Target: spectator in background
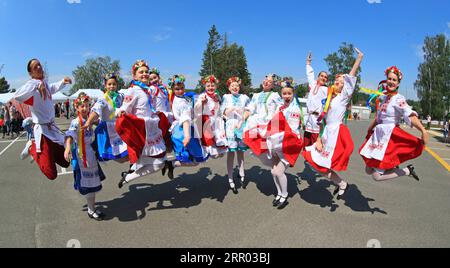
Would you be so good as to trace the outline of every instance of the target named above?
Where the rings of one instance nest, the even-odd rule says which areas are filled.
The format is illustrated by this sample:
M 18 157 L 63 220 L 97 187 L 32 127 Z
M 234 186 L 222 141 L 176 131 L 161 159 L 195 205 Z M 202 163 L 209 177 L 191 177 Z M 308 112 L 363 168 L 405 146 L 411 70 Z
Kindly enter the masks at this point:
M 449 135 L 449 131 L 450 119 L 446 119 L 444 123 L 443 129 L 444 135 L 444 143 L 447 143 L 448 135 Z
M 12 134 L 11 135 L 11 138 L 14 138 L 14 132 L 17 132 L 15 127 L 17 110 L 16 109 L 12 102 L 9 102 L 9 115 L 10 117 L 8 133 Z
M 427 118 L 427 129 L 430 130 L 431 126 L 431 121 L 432 119 L 430 115 L 428 115 Z
M 69 99 L 67 99 L 64 104 L 66 113 L 66 119 L 69 119 L 70 117 L 70 103 Z
M 3 136 L 2 134 L 2 138 L 5 138 L 6 130 L 6 128 L 4 120 L 4 113 L 0 112 L 0 131 L 1 129 Z M 2 108 L 1 110 L 3 110 Z
M 33 124 L 32 119 L 33 118 L 29 117 L 25 119 L 24 119 L 22 123 L 22 127 L 26 130 L 27 134 L 27 140 L 29 141 L 34 138 L 33 134 L 33 130 L 32 126 Z

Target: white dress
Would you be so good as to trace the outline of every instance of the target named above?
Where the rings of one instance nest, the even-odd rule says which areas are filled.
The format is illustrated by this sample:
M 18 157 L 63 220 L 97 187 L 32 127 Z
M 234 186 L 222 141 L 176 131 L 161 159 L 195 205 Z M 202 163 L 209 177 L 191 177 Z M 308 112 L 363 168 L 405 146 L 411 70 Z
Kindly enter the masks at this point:
M 165 90 L 162 89 L 156 86 L 152 85 L 150 87 L 152 94 L 152 104 L 155 108 L 156 112 L 157 111 L 163 112 L 171 124 L 173 121 L 173 114 L 171 108 L 167 89 L 163 86 L 160 85 L 160 87 L 164 87 Z
M 124 96 L 124 101 L 121 107 L 116 110 L 116 115 L 124 111 L 128 114 L 134 115 L 139 118 L 144 120 L 145 124 L 146 139 L 146 143 L 143 147 L 142 153 L 136 165 L 136 170 L 146 165 L 158 165 L 164 163 L 166 157 L 158 158 L 153 158 L 166 152 L 166 148 L 160 127 L 159 126 L 159 118 L 151 104 L 149 102 L 149 98 L 143 89 L 138 86 L 134 86 L 127 90 Z
M 276 109 L 272 112 L 275 116 L 281 111 L 289 126 L 293 134 L 296 136 L 297 140 L 294 144 L 290 144 L 290 146 L 294 146 L 298 149 L 295 154 L 295 158 L 297 158 L 301 151 L 302 146 L 301 129 L 301 108 L 298 101 L 294 99 L 286 109 L 284 105 L 285 104 L 281 105 L 278 101 L 275 106 L 270 104 L 270 109 Z M 276 155 L 286 166 L 293 165 L 287 158 L 282 147 L 286 146 L 285 139 L 285 130 L 280 129 L 278 132 L 268 136 L 266 141 L 267 143 L 268 153 L 260 156 L 269 158 L 267 159 L 271 159 Z M 268 161 L 263 161 L 261 162 L 265 163 Z
M 318 87 L 313 68 L 309 65 L 306 65 L 306 71 L 310 90 L 309 91 L 306 105 L 307 107 L 307 114 L 305 114 L 305 131 L 312 133 L 320 133 L 320 126 L 316 123 L 319 117 L 323 111 L 323 106 L 322 101 L 327 98 L 328 90 L 327 86 L 322 86 Z
M 247 107 L 250 101 L 249 96 L 242 94 L 235 96 L 232 94 L 227 94 L 223 96 L 223 101 L 221 107 L 221 113 L 224 117 L 225 121 L 226 134 L 227 138 L 229 151 L 235 152 L 236 151 L 245 151 L 249 148 L 245 144 L 242 139 L 242 129 L 236 130 L 235 126 L 243 119 L 244 112 L 248 110 Z M 226 117 L 224 113 L 228 109 L 235 109 L 230 113 Z M 245 126 L 242 124 L 242 128 Z
M 209 156 L 213 157 L 224 154 L 228 151 L 228 144 L 225 131 L 225 124 L 220 112 L 220 102 L 216 101 L 205 93 L 201 93 L 197 98 L 194 111 L 196 118 L 202 118 L 202 138 L 204 149 L 209 155 Z M 209 145 L 204 140 L 209 138 L 205 136 L 205 133 L 209 133 L 213 136 L 211 138 L 213 144 Z M 201 99 L 206 95 L 207 102 L 202 104 Z
M 51 96 L 61 90 L 64 86 L 64 80 L 49 85 L 46 81 L 31 79 L 23 86 L 15 92 L 14 98 L 18 101 L 29 105 L 34 125 L 34 134 L 37 153 L 41 152 L 41 140 L 43 135 L 52 141 L 60 145 L 64 146 L 64 133 L 56 126 L 54 116 L 55 118 L 55 111 Z M 41 83 L 45 83 L 47 96 L 45 98 L 40 95 L 38 88 L 40 87 Z
M 348 103 L 350 102 L 355 88 L 357 78 L 346 74 L 344 77 L 344 86 L 342 92 L 332 99 L 330 106 L 325 118 L 326 123 L 321 140 L 322 140 L 323 148 L 322 152 L 317 151 L 315 144 L 304 149 L 311 152 L 311 156 L 314 163 L 321 167 L 331 169 L 333 164 L 333 158 L 339 135 L 341 135 L 341 127 L 347 108 Z M 346 138 L 351 140 L 351 136 Z

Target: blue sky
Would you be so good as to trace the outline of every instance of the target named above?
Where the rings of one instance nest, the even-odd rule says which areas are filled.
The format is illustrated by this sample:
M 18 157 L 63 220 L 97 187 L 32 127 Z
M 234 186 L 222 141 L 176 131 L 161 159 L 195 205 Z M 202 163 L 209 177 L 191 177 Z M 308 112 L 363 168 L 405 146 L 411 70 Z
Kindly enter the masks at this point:
M 362 76 L 362 86 L 373 87 L 382 79 L 386 67 L 396 65 L 404 72 L 405 78 L 399 91 L 410 98 L 417 98 L 412 85 L 417 77 L 417 68 L 421 61 L 421 47 L 425 37 L 443 33 L 450 37 L 450 1 L 444 0 L 413 1 L 407 0 L 338 0 L 304 1 L 285 0 L 273 1 L 261 0 L 257 1 L 233 0 L 224 1 L 174 0 L 157 1 L 146 0 L 0 0 L 0 65 L 5 64 L 2 73 L 13 87 L 18 87 L 27 80 L 26 63 L 31 58 L 36 57 L 47 64 L 51 82 L 71 74 L 76 66 L 84 64 L 86 58 L 108 55 L 121 62 L 123 76 L 129 76 L 129 68 L 135 60 L 143 58 L 161 70 L 164 78 L 176 73 L 184 73 L 187 77 L 189 87 L 197 83 L 202 56 L 208 37 L 207 32 L 214 23 L 221 34 L 228 32 L 229 40 L 244 46 L 253 83 L 258 86 L 266 73 L 272 72 L 282 75 L 291 75 L 299 82 L 305 81 L 304 63 L 307 52 L 312 50 L 314 59 L 313 64 L 316 70 L 327 69 L 323 57 L 337 50 L 342 42 L 353 43 L 365 53 Z

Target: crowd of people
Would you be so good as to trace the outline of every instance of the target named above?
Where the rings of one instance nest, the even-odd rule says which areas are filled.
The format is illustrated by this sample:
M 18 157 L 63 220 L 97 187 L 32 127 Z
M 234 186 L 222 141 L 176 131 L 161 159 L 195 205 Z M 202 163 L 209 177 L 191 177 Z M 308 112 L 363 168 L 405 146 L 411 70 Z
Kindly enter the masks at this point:
M 304 114 L 294 89 L 295 85 L 292 78 L 269 73 L 262 82 L 262 91 L 254 94 L 251 98 L 240 92 L 242 82 L 239 77 L 231 77 L 227 80 L 228 94 L 221 96 L 216 89 L 220 81 L 212 74 L 201 80 L 205 92 L 196 95 L 185 91 L 185 77 L 180 74 L 173 75 L 165 86 L 157 68 L 152 68 L 143 60 L 136 61 L 131 70 L 133 79 L 128 90 L 123 94 L 117 93 L 118 75 L 112 72 L 104 77 L 104 95 L 94 103 L 88 95 L 81 93 L 74 102 L 75 116 L 67 132 L 63 134 L 56 125 L 54 120 L 56 112 L 50 96 L 72 82 L 68 77 L 54 84 L 48 84 L 44 78 L 42 67 L 38 59 L 31 59 L 26 67 L 32 79 L 16 92 L 15 99 L 30 106 L 34 128 L 34 139 L 30 140 L 21 155 L 21 159 L 31 155 L 45 176 L 52 180 L 57 178 L 56 164 L 66 168 L 72 163 L 75 181 L 74 186 L 87 200 L 89 217 L 101 221 L 105 215 L 95 207 L 96 192 L 100 192 L 105 175 L 99 163 L 108 161 L 129 162 L 129 169 L 120 173 L 119 188 L 140 178 L 158 172 L 174 179 L 174 170 L 207 163 L 211 159 L 226 157 L 229 189 L 237 195 L 236 178 L 245 186 L 246 181 L 244 152 L 248 151 L 270 170 L 277 190 L 272 205 L 281 210 L 289 204 L 286 171 L 297 164 L 300 154 L 304 157 L 306 165 L 337 185 L 334 194 L 340 200 L 345 194 L 349 184 L 342 174 L 347 169 L 354 146 L 350 131 L 344 122 L 356 85 L 357 71 L 363 59 L 363 53 L 356 48 L 358 56 L 350 73 L 336 75 L 333 83 L 329 82 L 328 72 L 320 72 L 316 78 L 312 64 L 312 55 L 308 55 L 306 61 L 306 74 L 309 84 L 309 93 L 307 99 L 307 113 Z M 401 164 L 420 156 L 428 139 L 428 134 L 420 122 L 417 115 L 398 92 L 403 75 L 397 67 L 391 66 L 385 72 L 386 79 L 379 83 L 381 90 L 376 99 L 377 112 L 374 121 L 370 123 L 365 141 L 359 149 L 367 174 L 376 181 L 384 181 L 403 176 L 409 176 L 419 180 L 412 164 L 400 169 Z M 422 139 L 410 135 L 399 127 L 401 119 L 422 133 Z M 238 177 L 233 176 L 235 159 L 238 165 Z

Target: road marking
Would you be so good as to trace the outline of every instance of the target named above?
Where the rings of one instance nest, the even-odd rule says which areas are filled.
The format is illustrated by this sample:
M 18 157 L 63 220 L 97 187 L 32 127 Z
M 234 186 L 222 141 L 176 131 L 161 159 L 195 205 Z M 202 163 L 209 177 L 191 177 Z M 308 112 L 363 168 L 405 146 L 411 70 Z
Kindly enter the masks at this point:
M 59 175 L 57 176 L 64 175 L 73 174 L 73 171 L 69 171 L 68 173 L 66 168 L 61 168 L 62 172 L 57 174 Z
M 10 148 L 15 142 L 19 140 L 19 138 L 25 133 L 23 133 L 20 135 L 13 141 L 3 150 L 0 152 L 0 156 L 3 155 L 4 152 L 6 152 L 6 150 Z
M 21 140 L 17 140 L 17 142 L 27 141 L 27 139 L 19 139 Z M 0 143 L 8 143 L 12 141 L 10 141 L 0 141 Z
M 450 165 L 446 162 L 430 148 L 426 147 L 425 146 L 425 150 L 429 153 L 442 165 L 450 172 Z
M 444 150 L 445 151 L 446 150 L 450 150 L 450 148 L 435 148 L 431 147 L 428 149 L 437 150 Z

